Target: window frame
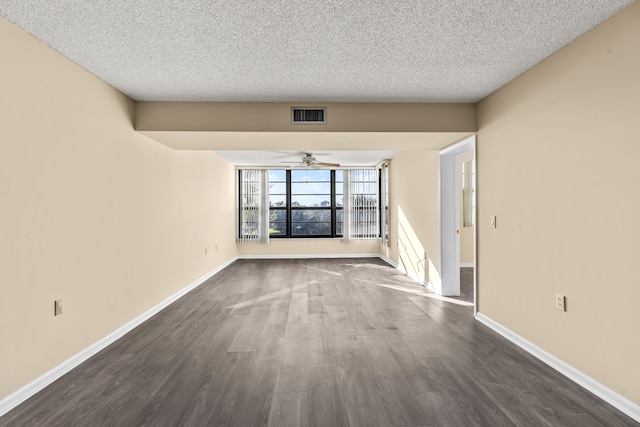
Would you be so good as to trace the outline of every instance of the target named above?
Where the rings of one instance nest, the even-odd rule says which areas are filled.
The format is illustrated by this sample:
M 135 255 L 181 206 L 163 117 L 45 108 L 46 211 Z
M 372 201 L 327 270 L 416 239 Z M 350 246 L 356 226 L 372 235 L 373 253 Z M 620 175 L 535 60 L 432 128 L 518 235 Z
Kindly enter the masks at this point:
M 285 170 L 285 205 L 281 206 L 273 207 L 269 203 L 269 214 L 272 210 L 277 211 L 285 211 L 285 218 L 284 222 L 285 226 L 285 230 L 284 234 L 273 234 L 269 233 L 269 238 L 280 238 L 284 236 L 288 236 L 290 228 L 290 212 L 289 208 L 291 203 L 291 183 L 289 177 L 289 170 L 285 169 L 271 169 L 271 168 L 267 171 L 276 170 Z M 269 228 L 270 230 L 271 221 L 269 221 Z M 282 181 L 278 181 L 278 183 L 282 183 Z M 282 221 L 278 221 L 278 223 L 282 223 Z
M 341 210 L 344 208 L 336 206 L 336 188 L 335 169 L 330 169 L 330 175 L 329 179 L 330 189 L 330 204 L 328 207 L 322 206 L 292 206 L 292 183 L 292 169 L 279 169 L 271 168 L 269 170 L 285 170 L 286 194 L 286 206 L 282 207 L 273 207 L 269 206 L 269 211 L 285 211 L 285 233 L 277 234 L 270 234 L 270 239 L 287 239 L 310 238 L 343 238 L 342 234 L 337 234 L 337 210 Z M 299 235 L 293 234 L 293 211 L 302 211 L 305 210 L 330 211 L 330 234 L 307 234 Z

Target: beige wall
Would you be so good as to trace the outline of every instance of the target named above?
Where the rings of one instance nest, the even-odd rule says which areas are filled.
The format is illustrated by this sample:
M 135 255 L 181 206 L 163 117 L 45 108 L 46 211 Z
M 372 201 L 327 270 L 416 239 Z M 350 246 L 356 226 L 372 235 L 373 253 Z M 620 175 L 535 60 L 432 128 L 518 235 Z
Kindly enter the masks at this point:
M 480 312 L 636 403 L 640 405 L 640 324 L 637 238 L 640 234 L 640 139 L 638 131 L 640 112 L 640 3 L 636 3 L 577 40 L 480 103 L 479 108 L 478 164 L 479 254 L 478 279 Z M 555 293 L 567 295 L 567 312 L 554 309 Z M 497 229 L 489 228 L 489 215 L 497 215 Z
M 0 17 L 0 121 L 0 260 L 0 293 L 3 308 L 0 313 L 0 399 L 89 346 L 235 256 L 236 250 L 233 228 L 227 225 L 234 222 L 234 167 L 212 153 L 176 152 L 132 130 L 133 101 Z M 53 303 L 56 298 L 64 298 L 64 313 L 54 318 Z
M 318 256 L 327 255 L 331 256 L 342 255 L 378 255 L 380 252 L 380 239 L 371 240 L 353 241 L 346 243 L 343 239 L 317 238 L 311 239 L 270 239 L 269 244 L 249 243 L 238 243 L 238 255 L 251 257 L 270 256 Z
M 438 243 L 438 161 L 439 155 L 437 151 L 412 151 L 401 153 L 392 159 L 389 170 L 390 218 L 390 230 L 389 247 L 383 248 L 383 254 L 396 263 L 410 274 L 420 279 L 430 281 L 436 288 L 442 283 L 437 268 L 439 262 Z

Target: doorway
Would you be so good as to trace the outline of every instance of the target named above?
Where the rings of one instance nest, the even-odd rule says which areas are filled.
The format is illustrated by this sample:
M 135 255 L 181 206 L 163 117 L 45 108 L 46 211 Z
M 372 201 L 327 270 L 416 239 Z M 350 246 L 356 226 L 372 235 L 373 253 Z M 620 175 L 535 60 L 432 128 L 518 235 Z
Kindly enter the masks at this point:
M 452 296 L 459 297 L 461 293 L 461 268 L 473 270 L 462 270 L 463 280 L 472 275 L 472 286 L 474 315 L 476 310 L 477 300 L 476 237 L 475 191 L 466 194 L 466 199 L 463 189 L 463 179 L 467 179 L 466 186 L 475 189 L 475 147 L 476 139 L 474 135 L 444 149 L 439 152 L 439 176 L 440 180 L 439 193 L 439 217 L 440 269 L 442 281 L 441 294 L 445 296 Z M 463 178 L 463 172 L 467 160 L 467 175 Z M 470 210 L 466 219 L 463 213 L 463 209 Z M 470 292 L 467 287 L 464 292 Z
M 474 150 L 469 150 L 456 155 L 456 164 L 457 168 L 456 173 L 460 178 L 457 188 L 458 194 L 456 198 L 458 205 L 456 208 L 456 220 L 457 228 L 456 232 L 457 246 L 456 253 L 459 258 L 460 284 L 460 294 L 459 299 L 466 302 L 474 303 L 474 272 L 475 268 L 474 255 L 475 207 L 475 201 L 474 197 L 475 191 L 475 167 Z

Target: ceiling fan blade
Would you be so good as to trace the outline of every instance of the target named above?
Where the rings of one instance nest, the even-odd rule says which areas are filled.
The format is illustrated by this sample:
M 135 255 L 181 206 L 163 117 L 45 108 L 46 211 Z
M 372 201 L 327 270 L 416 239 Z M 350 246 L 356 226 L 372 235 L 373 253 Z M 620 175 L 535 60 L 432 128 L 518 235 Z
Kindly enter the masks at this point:
M 317 162 L 316 162 L 317 165 L 324 166 L 334 167 L 338 167 L 341 165 L 336 163 Z

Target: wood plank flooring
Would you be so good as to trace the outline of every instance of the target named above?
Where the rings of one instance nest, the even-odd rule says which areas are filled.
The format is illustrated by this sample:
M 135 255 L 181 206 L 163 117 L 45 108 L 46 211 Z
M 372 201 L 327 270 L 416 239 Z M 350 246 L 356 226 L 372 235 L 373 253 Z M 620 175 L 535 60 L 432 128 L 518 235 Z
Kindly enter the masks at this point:
M 474 292 L 473 285 L 474 267 L 460 267 L 460 296 L 456 298 L 466 302 L 473 303 L 474 301 Z
M 472 318 L 472 308 L 440 300 L 378 259 L 242 260 L 235 263 L 1 418 L 0 426 L 367 426 L 631 426 L 637 423 L 521 350 Z

